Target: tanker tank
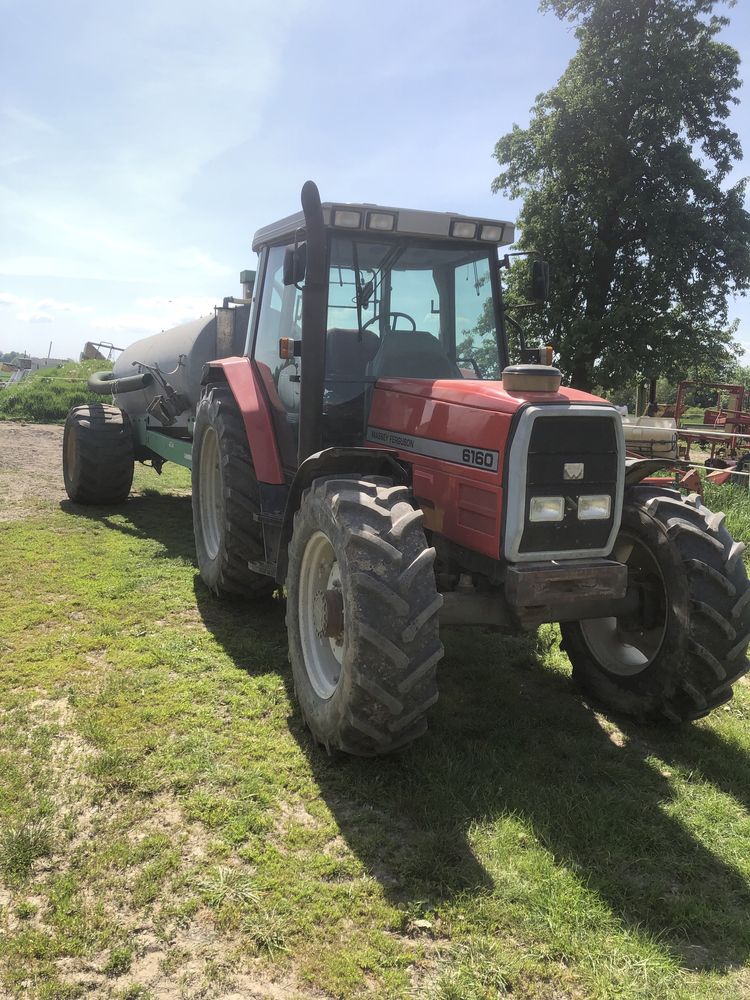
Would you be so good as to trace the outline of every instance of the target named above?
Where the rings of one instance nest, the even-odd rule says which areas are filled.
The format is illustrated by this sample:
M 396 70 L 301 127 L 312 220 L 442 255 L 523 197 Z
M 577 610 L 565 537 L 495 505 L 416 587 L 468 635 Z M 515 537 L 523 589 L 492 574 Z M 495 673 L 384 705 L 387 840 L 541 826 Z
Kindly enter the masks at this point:
M 111 373 L 99 373 L 90 380 L 90 387 L 103 395 L 112 392 L 116 405 L 133 417 L 143 416 L 148 412 L 175 431 L 187 427 L 188 418 L 193 417 L 201 392 L 201 380 L 204 367 L 209 361 L 244 354 L 250 307 L 249 303 L 243 301 L 234 308 L 229 307 L 230 298 L 223 307 L 216 307 L 215 313 L 134 342 L 118 358 Z M 157 401 L 165 395 L 164 381 L 173 392 L 178 406 L 171 406 L 168 421 L 158 415 L 163 411 Z

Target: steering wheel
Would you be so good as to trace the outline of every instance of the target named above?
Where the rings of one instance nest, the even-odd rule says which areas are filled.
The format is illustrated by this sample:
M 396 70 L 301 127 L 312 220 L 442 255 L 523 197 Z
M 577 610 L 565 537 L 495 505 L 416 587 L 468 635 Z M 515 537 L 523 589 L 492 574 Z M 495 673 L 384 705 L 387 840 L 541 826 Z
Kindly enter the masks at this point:
M 391 312 L 387 314 L 390 321 L 391 318 L 397 319 L 399 317 L 406 318 L 412 325 L 412 330 L 416 332 L 417 328 L 415 320 L 408 314 L 401 312 Z M 376 322 L 380 320 L 381 316 L 386 314 L 377 314 L 363 325 L 362 329 L 365 330 Z M 391 332 L 395 332 L 395 322 L 390 325 Z

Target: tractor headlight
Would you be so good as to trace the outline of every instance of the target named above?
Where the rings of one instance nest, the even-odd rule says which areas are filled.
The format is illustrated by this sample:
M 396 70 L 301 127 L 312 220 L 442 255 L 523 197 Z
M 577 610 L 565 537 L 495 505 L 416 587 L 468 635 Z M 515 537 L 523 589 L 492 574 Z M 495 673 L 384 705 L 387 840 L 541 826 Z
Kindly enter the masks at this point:
M 334 210 L 334 225 L 339 227 L 352 228 L 359 228 L 361 225 L 361 213 L 355 210 L 341 209 Z
M 563 497 L 533 497 L 530 502 L 529 515 L 530 522 L 558 522 L 563 520 L 564 516 L 565 502 Z
M 611 512 L 611 495 L 588 495 L 579 497 L 577 515 L 579 520 L 596 520 L 609 519 Z
M 369 212 L 367 216 L 367 228 L 382 231 L 392 231 L 395 226 L 395 215 L 383 212 Z
M 486 225 L 482 225 L 480 233 L 480 238 L 485 241 L 498 242 L 502 241 L 503 231 L 503 226 Z
M 477 232 L 477 225 L 476 223 L 459 220 L 454 220 L 451 225 L 450 235 L 455 238 L 470 239 L 475 239 Z

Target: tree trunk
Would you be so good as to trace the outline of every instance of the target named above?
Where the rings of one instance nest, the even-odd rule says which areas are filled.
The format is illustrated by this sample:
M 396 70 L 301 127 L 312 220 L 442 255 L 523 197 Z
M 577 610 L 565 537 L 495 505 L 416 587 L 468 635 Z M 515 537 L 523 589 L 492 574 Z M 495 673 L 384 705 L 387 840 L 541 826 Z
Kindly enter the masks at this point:
M 591 371 L 591 368 L 586 359 L 581 356 L 577 356 L 574 361 L 572 369 L 571 378 L 572 386 L 577 389 L 586 392 L 591 392 L 593 387 Z

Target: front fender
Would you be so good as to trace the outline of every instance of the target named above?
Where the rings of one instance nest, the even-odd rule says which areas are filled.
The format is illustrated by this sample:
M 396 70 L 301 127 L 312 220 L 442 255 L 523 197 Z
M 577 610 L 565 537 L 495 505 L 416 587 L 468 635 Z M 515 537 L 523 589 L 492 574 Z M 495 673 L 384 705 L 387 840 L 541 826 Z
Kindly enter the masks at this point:
M 331 447 L 310 455 L 299 467 L 289 490 L 280 534 L 276 565 L 276 580 L 282 585 L 286 578 L 288 545 L 292 535 L 294 515 L 300 504 L 303 492 L 318 478 L 341 476 L 356 478 L 375 475 L 386 476 L 393 479 L 395 484 L 406 484 L 408 475 L 398 461 L 394 452 L 378 449 L 358 447 Z
M 680 472 L 687 472 L 690 468 L 690 464 L 682 460 L 665 458 L 654 459 L 650 458 L 644 459 L 626 458 L 626 468 L 624 482 L 626 488 L 637 484 L 662 469 L 673 469 Z

